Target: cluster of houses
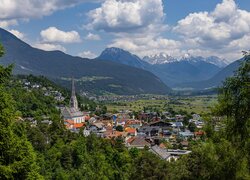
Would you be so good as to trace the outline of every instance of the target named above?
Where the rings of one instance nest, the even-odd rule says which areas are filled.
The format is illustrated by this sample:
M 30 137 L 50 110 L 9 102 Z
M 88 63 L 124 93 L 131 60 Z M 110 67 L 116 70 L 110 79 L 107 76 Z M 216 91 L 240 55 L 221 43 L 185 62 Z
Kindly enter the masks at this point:
M 130 111 L 121 111 L 115 114 L 108 113 L 99 115 L 90 115 L 90 112 L 83 112 L 79 110 L 75 91 L 74 80 L 72 80 L 72 92 L 69 106 L 60 107 L 62 117 L 66 128 L 71 131 L 77 133 L 83 133 L 84 136 L 88 136 L 91 134 L 95 134 L 100 137 L 110 139 L 122 138 L 124 143 L 127 148 L 136 148 L 141 149 L 146 148 L 153 153 L 165 160 L 170 161 L 178 159 L 180 156 L 191 153 L 189 150 L 189 144 L 190 140 L 197 140 L 206 134 L 201 130 L 204 125 L 204 122 L 199 114 L 193 114 L 189 122 L 195 124 L 197 131 L 192 132 L 182 124 L 185 116 L 179 115 L 172 116 L 170 112 L 163 112 L 162 114 L 165 118 L 162 120 L 156 112 L 141 112 L 136 119 Z M 34 89 L 42 89 L 44 93 L 44 96 L 52 96 L 59 102 L 63 102 L 65 99 L 60 92 L 55 90 L 51 87 L 43 87 L 42 85 L 25 80 L 23 82 L 24 88 L 29 90 Z M 41 122 L 49 125 L 52 123 L 48 117 L 43 117 Z M 31 122 L 32 126 L 36 126 L 37 122 L 32 117 L 28 119 Z M 143 97 L 131 96 L 131 100 Z M 118 100 L 120 97 L 113 97 L 115 98 L 110 100 Z M 110 99 L 102 98 L 105 101 Z M 159 97 L 151 97 L 155 99 Z
M 183 122 L 184 116 L 180 115 L 177 115 L 173 117 L 168 117 L 163 120 L 157 116 L 157 113 L 141 113 L 138 119 L 132 118 L 129 111 L 122 112 L 115 114 L 105 114 L 98 116 L 92 115 L 92 118 L 89 112 L 81 112 L 78 108 L 78 103 L 75 94 L 74 80 L 72 83 L 72 93 L 69 107 L 62 107 L 61 112 L 66 128 L 73 132 L 79 133 L 80 132 L 87 136 L 91 134 L 95 134 L 100 137 L 110 139 L 122 138 L 127 148 L 135 148 L 142 149 L 146 147 L 153 153 L 168 161 L 175 160 L 180 156 L 190 153 L 189 148 L 189 140 L 196 140 L 205 134 L 201 129 L 204 123 L 198 114 L 194 114 L 192 119 L 188 121 L 195 123 L 199 131 L 193 132 L 184 127 Z M 165 115 L 170 115 L 166 111 Z
M 33 83 L 29 81 L 26 79 L 25 78 L 22 82 L 25 89 L 29 90 L 34 89 L 40 89 L 44 92 L 44 96 L 50 96 L 54 97 L 55 100 L 59 102 L 63 102 L 65 99 L 65 98 L 62 94 L 62 93 L 57 90 L 54 90 L 53 87 L 45 87 L 38 83 Z

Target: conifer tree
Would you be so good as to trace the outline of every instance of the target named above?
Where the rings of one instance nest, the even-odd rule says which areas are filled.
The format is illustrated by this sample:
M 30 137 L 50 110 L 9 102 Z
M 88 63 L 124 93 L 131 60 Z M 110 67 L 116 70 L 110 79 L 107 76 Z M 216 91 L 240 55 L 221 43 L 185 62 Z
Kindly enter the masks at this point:
M 36 164 L 36 155 L 31 144 L 27 139 L 25 132 L 23 128 L 17 128 L 16 123 L 18 123 L 18 119 L 15 108 L 15 102 L 12 98 L 10 94 L 7 93 L 4 87 L 4 82 L 6 82 L 10 76 L 12 67 L 10 66 L 6 68 L 0 66 L 0 179 L 42 179 L 38 172 L 38 167 Z M 0 57 L 4 54 L 3 48 L 0 44 Z

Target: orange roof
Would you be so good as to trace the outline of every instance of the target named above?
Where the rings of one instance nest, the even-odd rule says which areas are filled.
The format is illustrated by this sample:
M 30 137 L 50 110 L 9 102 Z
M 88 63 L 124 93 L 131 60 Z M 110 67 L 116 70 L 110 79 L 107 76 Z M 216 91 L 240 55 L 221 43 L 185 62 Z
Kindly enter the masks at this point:
M 84 123 L 76 123 L 72 125 L 74 126 L 72 127 L 76 128 L 80 128 L 84 126 Z
M 142 122 L 138 120 L 128 120 L 127 119 L 126 124 L 140 124 Z
M 109 131 L 107 132 L 106 130 L 105 134 L 107 138 L 109 138 L 123 136 L 125 135 L 124 132 L 114 131 Z
M 134 128 L 127 128 L 126 127 L 125 132 L 132 133 L 136 133 L 136 129 Z

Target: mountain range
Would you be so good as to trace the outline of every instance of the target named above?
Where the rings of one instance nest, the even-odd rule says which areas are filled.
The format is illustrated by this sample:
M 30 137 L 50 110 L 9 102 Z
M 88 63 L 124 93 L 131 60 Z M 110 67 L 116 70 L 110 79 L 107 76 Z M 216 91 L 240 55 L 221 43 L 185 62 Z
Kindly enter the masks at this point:
M 127 65 L 139 68 L 150 71 L 157 76 L 166 84 L 172 88 L 180 88 L 187 89 L 185 88 L 198 89 L 205 89 L 218 86 L 225 78 L 233 74 L 233 71 L 237 69 L 239 63 L 234 63 L 230 66 L 228 61 L 214 56 L 209 57 L 193 56 L 186 54 L 179 58 L 175 58 L 166 54 L 162 53 L 155 55 L 145 57 L 141 59 L 137 56 L 127 51 L 117 48 L 112 47 L 105 49 L 97 59 L 103 61 L 110 61 Z M 234 68 L 227 68 L 231 66 Z
M 0 59 L 0 64 L 4 65 L 15 64 L 14 74 L 26 74 L 43 75 L 66 86 L 70 87 L 70 80 L 72 76 L 76 79 L 76 85 L 79 90 L 85 91 L 97 94 L 108 94 L 112 93 L 119 94 L 166 94 L 172 90 L 168 87 L 179 89 L 188 89 L 201 90 L 218 87 L 225 78 L 233 75 L 233 73 L 238 67 L 241 60 L 236 61 L 228 65 L 227 61 L 214 56 L 209 57 L 193 56 L 187 54 L 179 58 L 175 58 L 163 53 L 156 55 L 141 58 L 125 50 L 113 47 L 105 49 L 96 59 L 90 59 L 71 56 L 60 51 L 45 51 L 34 48 L 16 37 L 12 34 L 5 30 L 0 28 L 0 41 L 3 45 L 5 49 L 5 56 Z
M 76 57 L 71 56 L 59 51 L 45 51 L 34 48 L 16 37 L 12 34 L 5 30 L 0 28 L 0 43 L 5 47 L 5 55 L 0 60 L 0 64 L 7 66 L 13 62 L 15 66 L 14 71 L 15 74 L 26 74 L 43 75 L 68 87 L 70 87 L 71 77 L 75 77 L 77 89 L 97 94 L 108 94 L 112 93 L 119 94 L 165 94 L 171 90 L 158 78 L 158 77 L 151 73 L 142 69 L 118 63 L 107 61 L 92 60 L 84 58 Z
M 179 58 L 173 57 L 169 55 L 164 53 L 159 53 L 161 54 L 157 54 L 149 56 L 144 56 L 142 60 L 154 65 L 155 64 L 165 64 L 169 63 L 178 62 L 184 61 L 193 62 L 193 63 L 201 61 L 216 65 L 217 66 L 221 68 L 222 68 L 228 65 L 229 63 L 227 60 L 219 58 L 220 57 L 213 56 L 207 57 L 197 56 L 193 56 L 189 54 L 185 54 Z

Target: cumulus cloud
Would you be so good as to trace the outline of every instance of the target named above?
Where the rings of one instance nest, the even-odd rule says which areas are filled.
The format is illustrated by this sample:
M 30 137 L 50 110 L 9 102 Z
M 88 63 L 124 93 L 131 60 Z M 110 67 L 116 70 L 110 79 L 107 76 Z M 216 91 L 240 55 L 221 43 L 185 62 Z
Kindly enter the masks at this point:
M 19 31 L 17 30 L 12 29 L 8 31 L 13 34 L 18 38 L 24 40 L 25 35 Z
M 84 51 L 80 53 L 77 55 L 83 58 L 88 58 L 92 59 L 97 57 L 98 56 L 94 53 L 90 51 Z
M 238 8 L 234 0 L 223 0 L 223 2 L 217 5 L 214 11 L 210 12 L 201 12 L 189 14 L 188 16 L 178 22 L 177 26 L 174 29 L 174 31 L 179 33 L 185 37 L 185 38 L 189 38 L 196 39 L 196 43 L 205 47 L 214 49 L 223 48 L 227 46 L 233 41 L 241 38 L 250 33 L 250 12 L 245 11 Z
M 147 28 L 149 25 L 161 23 L 165 15 L 163 11 L 163 5 L 161 0 L 127 0 L 129 1 L 121 0 L 106 0 L 100 7 L 90 11 L 88 15 L 91 21 L 86 27 L 90 29 L 103 30 L 107 32 L 123 32 L 134 31 L 140 29 Z
M 57 50 L 61 51 L 66 52 L 66 48 L 62 46 L 57 44 L 43 43 L 38 43 L 33 46 L 36 48 L 41 49 L 47 51 L 52 51 Z
M 81 39 L 79 34 L 77 33 L 79 32 L 73 31 L 65 32 L 56 28 L 57 27 L 50 27 L 46 29 L 41 31 L 40 34 L 44 42 L 55 42 L 68 43 L 72 43 L 81 42 Z
M 94 34 L 90 33 L 85 37 L 85 39 L 90 40 L 101 40 L 100 36 L 98 34 Z
M 18 25 L 18 24 L 17 20 L 13 19 L 14 20 L 1 20 L 0 18 L 0 27 L 3 28 L 8 28 L 10 26 Z
M 118 47 L 127 50 L 140 56 L 141 57 L 148 55 L 157 54 L 162 52 L 170 54 L 173 56 L 180 56 L 181 52 L 180 50 L 181 46 L 181 44 L 179 41 L 168 39 L 161 37 L 156 37 L 149 35 L 150 36 L 138 37 L 133 37 L 117 38 L 108 46 L 111 47 Z
M 99 2 L 100 0 L 48 0 L 21 0 L 23 1 L 17 0 L 0 0 L 0 5 L 1 3 L 0 10 L 0 19 L 10 19 L 31 18 L 36 18 L 45 16 L 49 15 L 58 10 L 63 9 L 74 6 L 81 3 L 88 2 Z

